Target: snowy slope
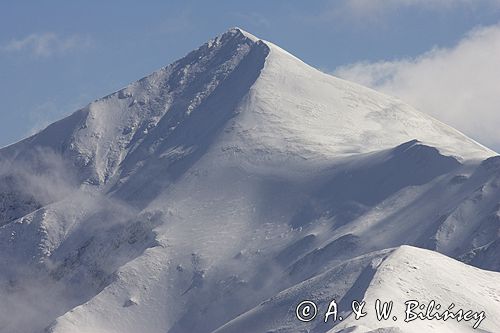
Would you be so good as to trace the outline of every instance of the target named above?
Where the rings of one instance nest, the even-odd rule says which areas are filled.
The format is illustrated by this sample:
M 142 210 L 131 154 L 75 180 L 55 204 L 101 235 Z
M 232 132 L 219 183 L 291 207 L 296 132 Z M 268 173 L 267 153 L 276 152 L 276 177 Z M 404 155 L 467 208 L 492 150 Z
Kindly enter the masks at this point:
M 261 159 L 282 157 L 286 158 L 294 154 L 306 159 L 319 156 L 334 157 L 341 155 L 369 152 L 391 147 L 415 139 L 438 148 L 445 154 L 467 159 L 474 158 L 484 158 L 495 154 L 490 150 L 483 147 L 451 128 L 395 99 L 363 87 L 323 73 L 309 66 L 272 43 L 265 42 L 270 49 L 263 71 L 248 95 L 239 108 L 240 117 L 235 120 L 234 132 L 222 141 L 227 145 L 231 144 L 237 146 L 245 153 L 249 153 L 258 146 L 267 153 Z M 262 155 L 262 150 L 253 157 Z
M 371 253 L 348 261 L 282 292 L 233 320 L 217 330 L 213 333 L 238 332 L 329 332 L 327 333 L 369 332 L 476 332 L 473 328 L 476 320 L 458 322 L 451 319 L 446 321 L 430 320 L 417 320 L 405 323 L 406 300 L 418 300 L 420 304 L 427 304 L 433 300 L 442 306 L 441 312 L 454 302 L 456 311 L 460 309 L 486 312 L 486 318 L 480 322 L 478 330 L 482 332 L 498 332 L 500 328 L 500 320 L 496 315 L 500 310 L 499 285 L 500 273 L 484 271 L 464 264 L 434 252 L 407 246 L 376 253 Z M 295 306 L 303 300 L 314 300 L 319 312 L 316 319 L 307 323 L 299 322 L 295 316 Z M 383 302 L 394 301 L 390 319 L 379 321 L 376 317 L 375 305 L 377 298 Z M 367 302 L 364 309 L 368 316 L 355 320 L 351 308 L 352 300 Z M 343 316 L 343 321 L 337 320 L 334 324 L 332 316 L 326 324 L 324 320 L 330 302 L 336 300 L 339 316 Z M 395 322 L 393 316 L 398 317 Z
M 366 317 L 358 321 L 350 317 L 329 333 L 340 332 L 369 332 L 383 327 L 386 332 L 390 332 L 389 328 L 400 328 L 392 331 L 409 332 L 426 332 L 430 331 L 445 332 L 496 332 L 500 331 L 500 321 L 497 315 L 500 311 L 500 286 L 498 282 L 500 277 L 498 272 L 489 272 L 465 265 L 433 252 L 407 247 L 401 247 L 392 255 L 387 258 L 378 268 L 364 295 L 364 300 L 369 304 L 375 304 L 376 299 L 395 301 L 394 310 L 392 314 L 401 319 L 390 323 L 378 321 L 374 312 L 370 312 Z M 452 308 L 453 313 L 459 309 L 470 310 L 476 312 L 485 311 L 486 316 L 477 329 L 473 327 L 478 320 L 463 321 L 459 322 L 453 319 L 443 320 L 417 320 L 409 322 L 404 322 L 406 305 L 404 305 L 410 294 L 412 300 L 417 300 L 422 304 L 428 304 L 433 300 L 442 306 L 441 313 L 453 303 L 456 307 Z M 361 326 L 354 330 L 348 328 Z
M 0 332 L 40 332 L 50 326 L 49 332 L 172 332 L 241 332 L 230 328 L 248 320 L 269 324 L 253 315 L 257 305 L 287 289 L 321 293 L 314 281 L 330 281 L 337 296 L 362 294 L 359 277 L 376 258 L 402 260 L 398 253 L 412 252 L 418 261 L 434 253 L 397 247 L 407 244 L 434 250 L 480 268 L 500 271 L 498 253 L 500 222 L 500 158 L 492 151 L 396 99 L 319 72 L 278 47 L 238 29 L 231 29 L 178 61 L 90 105 L 33 136 L 0 150 L 0 295 Z M 294 304 L 270 302 L 267 314 L 275 327 L 295 327 L 280 313 Z M 457 273 L 478 270 L 437 256 Z M 498 274 L 478 273 L 491 286 L 498 282 Z M 417 292 L 439 292 L 426 283 Z M 414 277 L 427 282 L 428 273 L 417 271 Z M 486 307 L 485 299 L 475 295 L 470 300 Z M 319 326 L 317 332 L 326 332 L 330 327 Z M 452 292 L 443 301 L 454 301 Z M 484 311 L 497 311 L 490 304 Z M 369 321 L 365 327 L 378 327 Z

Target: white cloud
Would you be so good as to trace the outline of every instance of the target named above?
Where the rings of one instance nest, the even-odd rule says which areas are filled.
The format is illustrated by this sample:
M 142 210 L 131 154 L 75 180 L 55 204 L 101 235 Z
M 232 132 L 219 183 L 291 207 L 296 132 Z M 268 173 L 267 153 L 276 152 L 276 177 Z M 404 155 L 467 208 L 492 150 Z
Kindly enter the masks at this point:
M 28 52 L 39 57 L 48 57 L 57 54 L 62 54 L 72 50 L 88 48 L 92 46 L 92 41 L 90 37 L 77 35 L 63 36 L 50 32 L 44 33 L 34 33 L 20 39 L 14 39 L 0 48 L 5 52 Z
M 437 48 L 415 58 L 390 61 L 356 63 L 338 68 L 333 74 L 399 97 L 406 102 L 456 128 L 480 142 L 498 151 L 500 151 L 500 25 L 477 28 L 468 34 L 453 48 Z

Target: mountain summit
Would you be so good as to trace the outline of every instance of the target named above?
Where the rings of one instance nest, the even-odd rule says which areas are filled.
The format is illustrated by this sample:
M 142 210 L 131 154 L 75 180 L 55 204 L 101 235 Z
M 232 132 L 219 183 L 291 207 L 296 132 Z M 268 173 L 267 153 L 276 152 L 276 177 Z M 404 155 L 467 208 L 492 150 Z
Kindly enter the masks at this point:
M 166 154 L 180 146 L 190 150 L 189 156 L 205 154 L 202 150 L 224 145 L 227 150 L 225 155 L 234 155 L 236 151 L 247 160 L 277 160 L 299 158 L 327 158 L 374 151 L 395 146 L 414 139 L 438 148 L 442 153 L 464 159 L 485 158 L 496 154 L 458 132 L 396 99 L 318 71 L 271 43 L 260 39 L 238 28 L 233 28 L 168 66 L 157 71 L 115 93 L 91 103 L 87 107 L 56 123 L 30 138 L 2 150 L 2 155 L 29 153 L 35 147 L 45 147 L 58 152 L 71 159 L 76 166 L 85 170 L 85 181 L 91 184 L 102 184 L 117 180 L 140 162 Z
M 444 124 L 394 98 L 320 72 L 284 50 L 235 27 L 177 61 L 108 96 L 95 101 L 31 137 L 0 150 L 0 324 L 0 332 L 130 332 L 163 333 L 256 332 L 262 328 L 268 332 L 329 331 L 333 326 L 300 323 L 293 316 L 296 297 L 321 295 L 322 281 L 342 280 L 342 288 L 331 296 L 361 298 L 381 292 L 373 282 L 381 261 L 407 264 L 413 256 L 420 266 L 430 257 L 457 271 L 485 280 L 479 296 L 443 291 L 446 286 L 454 289 L 458 282 L 452 274 L 444 274 L 439 288 L 430 284 L 429 270 L 416 270 L 416 276 L 426 283 L 416 287 L 419 295 L 434 292 L 449 301 L 488 307 L 485 311 L 498 312 L 494 282 L 499 273 L 477 273 L 479 268 L 499 271 L 500 162 L 497 154 Z M 409 292 L 387 277 L 388 264 L 383 264 L 384 289 L 393 287 L 397 296 Z M 358 329 L 363 332 L 385 327 L 383 322 L 367 321 Z M 500 331 L 499 320 L 484 320 L 483 331 Z M 406 244 L 431 250 L 427 251 L 401 246 Z M 458 259 L 461 264 L 431 251 Z

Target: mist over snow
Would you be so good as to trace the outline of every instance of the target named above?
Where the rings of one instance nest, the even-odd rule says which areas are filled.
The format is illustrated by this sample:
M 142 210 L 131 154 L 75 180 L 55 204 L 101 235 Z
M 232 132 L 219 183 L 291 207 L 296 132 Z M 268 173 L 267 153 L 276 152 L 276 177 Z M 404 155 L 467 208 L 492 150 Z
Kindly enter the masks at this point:
M 396 98 L 316 70 L 279 47 L 235 27 L 202 45 L 181 59 L 81 109 L 32 136 L 0 150 L 0 332 L 53 333 L 316 332 L 476 332 L 468 321 L 403 321 L 402 306 L 407 299 L 429 300 L 486 313 L 480 332 L 500 332 L 500 290 L 500 157 L 492 150 Z M 322 310 L 334 298 L 345 314 L 353 299 L 373 303 L 378 297 L 395 301 L 399 321 L 378 321 L 371 315 L 356 321 L 348 314 L 343 322 L 298 321 L 294 308 L 304 299 L 314 299 Z M 432 63 L 439 54 L 453 58 L 453 51 L 440 50 L 426 56 Z M 458 49 L 494 32 L 480 31 Z M 357 73 L 355 65 L 343 73 Z

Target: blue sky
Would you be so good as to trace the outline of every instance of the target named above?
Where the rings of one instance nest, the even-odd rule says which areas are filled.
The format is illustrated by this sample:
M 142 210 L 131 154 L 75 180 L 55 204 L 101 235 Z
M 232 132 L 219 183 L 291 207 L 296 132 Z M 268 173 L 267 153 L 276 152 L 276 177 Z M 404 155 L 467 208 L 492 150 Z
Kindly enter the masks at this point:
M 24 137 L 96 99 L 116 90 L 181 57 L 211 38 L 234 26 L 238 26 L 264 39 L 274 42 L 315 67 L 398 96 L 495 149 L 500 151 L 500 135 L 496 135 L 500 117 L 500 59 L 500 4 L 500 0 L 419 0 L 225 1 L 75 1 L 0 1 L 0 147 Z

